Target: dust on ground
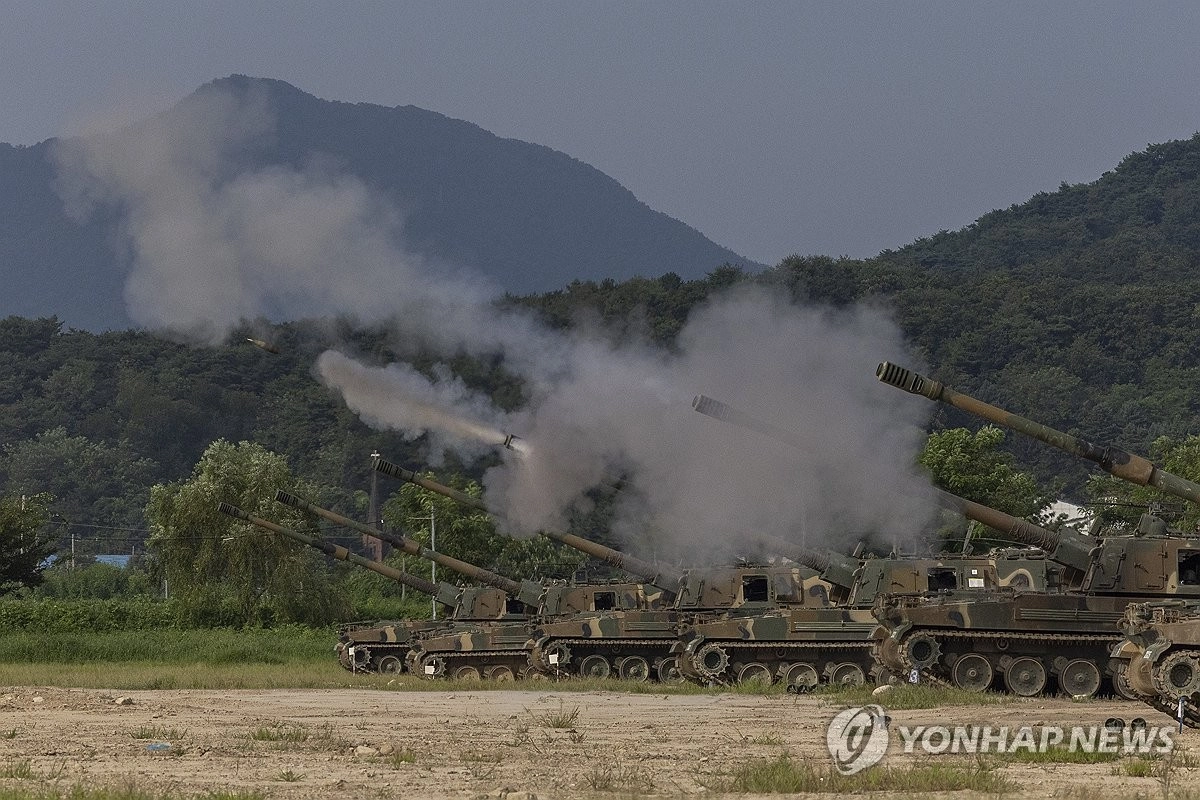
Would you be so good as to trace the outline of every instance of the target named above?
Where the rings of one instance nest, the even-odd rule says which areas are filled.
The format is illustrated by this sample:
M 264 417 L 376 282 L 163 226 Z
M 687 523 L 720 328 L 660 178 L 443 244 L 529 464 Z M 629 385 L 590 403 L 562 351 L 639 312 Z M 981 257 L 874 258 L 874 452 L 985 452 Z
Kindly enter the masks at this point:
M 526 691 L 206 690 L 110 691 L 22 687 L 0 691 L 0 786 L 132 785 L 145 790 L 168 790 L 189 794 L 220 790 L 256 792 L 271 798 L 526 798 L 721 795 L 720 782 L 747 759 L 788 755 L 827 766 L 826 726 L 843 705 L 823 695 L 669 695 L 555 691 L 551 688 Z M 1138 703 L 1037 698 L 1007 704 L 890 712 L 896 725 L 1094 725 L 1110 717 L 1145 717 L 1152 726 L 1172 724 L 1169 718 Z M 1088 797 L 1101 785 L 1105 794 L 1161 796 L 1161 784 L 1155 777 L 1127 777 L 1113 764 L 1004 764 L 1002 773 L 1023 788 L 1005 797 Z M 1177 771 L 1176 786 L 1195 785 L 1200 769 L 1188 766 Z M 915 763 L 892 743 L 889 765 Z M 969 764 L 965 756 L 924 756 L 920 764 L 941 758 L 952 764 Z M 1187 751 L 1200 732 L 1186 731 L 1176 742 Z

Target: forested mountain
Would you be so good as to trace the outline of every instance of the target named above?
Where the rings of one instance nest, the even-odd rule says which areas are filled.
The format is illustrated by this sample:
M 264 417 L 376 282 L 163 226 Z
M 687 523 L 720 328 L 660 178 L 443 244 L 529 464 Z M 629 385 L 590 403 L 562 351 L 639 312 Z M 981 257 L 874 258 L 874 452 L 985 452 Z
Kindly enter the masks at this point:
M 282 81 L 234 76 L 209 83 L 160 117 L 184 114 L 189 104 L 208 93 L 261 94 L 274 122 L 237 154 L 243 169 L 326 164 L 358 179 L 387 199 L 403 217 L 404 248 L 425 258 L 479 271 L 504 290 L 521 293 L 550 290 L 575 279 L 623 279 L 674 272 L 686 278 L 698 278 L 726 262 L 759 266 L 714 243 L 683 223 L 651 209 L 610 177 L 568 155 L 543 146 L 496 136 L 473 124 L 412 106 L 392 107 L 321 100 Z M 7 289 L 0 297 L 0 315 L 56 316 L 72 327 L 94 331 L 129 327 L 122 297 L 129 257 L 122 244 L 118 208 L 104 207 L 86 221 L 68 214 L 58 191 L 54 155 L 55 139 L 26 148 L 0 144 L 0 280 Z
M 535 310 L 549 325 L 567 327 L 588 316 L 670 345 L 691 309 L 715 290 L 743 281 L 763 282 L 798 302 L 842 307 L 863 301 L 890 309 L 925 363 L 911 364 L 963 391 L 1053 426 L 1137 452 L 1148 452 L 1157 437 L 1196 434 L 1200 393 L 1200 284 L 1192 276 L 1200 245 L 1200 136 L 1134 154 L 1092 184 L 1068 186 L 987 216 L 962 231 L 946 232 L 867 260 L 794 257 L 753 276 L 727 266 L 695 281 L 674 274 L 621 281 L 573 281 L 561 289 L 504 300 Z M 352 342 L 356 351 L 381 363 L 393 358 L 382 332 L 355 330 L 345 323 L 287 323 L 272 330 L 283 352 L 275 357 L 243 344 L 193 349 L 141 332 L 90 333 L 68 330 L 58 320 L 10 318 L 0 323 L 0 494 L 46 490 L 59 495 L 58 518 L 113 529 L 142 527 L 140 511 L 150 483 L 185 477 L 210 440 L 254 440 L 287 456 L 298 475 L 339 491 L 339 508 L 353 508 L 353 492 L 367 487 L 366 455 L 376 447 L 402 462 L 415 453 L 415 444 L 367 429 L 310 374 L 313 357 L 332 342 Z M 1009 439 L 1020 464 L 1077 496 L 1090 467 L 1014 435 Z M 521 388 L 494 367 L 462 359 L 452 365 L 469 385 L 501 395 L 505 408 L 520 402 Z M 940 410 L 934 426 L 978 424 L 961 414 Z

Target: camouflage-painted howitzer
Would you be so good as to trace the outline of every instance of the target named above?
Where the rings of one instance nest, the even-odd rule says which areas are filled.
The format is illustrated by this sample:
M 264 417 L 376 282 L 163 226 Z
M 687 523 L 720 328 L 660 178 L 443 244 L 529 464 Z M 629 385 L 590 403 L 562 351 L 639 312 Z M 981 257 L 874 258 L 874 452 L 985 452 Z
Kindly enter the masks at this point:
M 218 507 L 221 512 L 318 550 L 336 559 L 352 563 L 430 596 L 447 610 L 448 618 L 441 620 L 408 620 L 389 622 L 359 623 L 341 628 L 335 651 L 342 666 L 353 671 L 400 672 L 403 668 L 405 659 L 412 642 L 423 635 L 447 631 L 452 627 L 514 618 L 513 604 L 504 592 L 495 588 L 459 587 L 443 582 L 436 583 L 350 552 L 347 548 L 279 525 L 222 502 Z
M 837 685 L 860 684 L 870 677 L 879 682 L 890 674 L 874 661 L 874 636 L 878 626 L 871 609 L 878 597 L 897 592 L 983 591 L 1014 584 L 1044 588 L 1047 582 L 1047 560 L 1042 552 L 1010 548 L 978 556 L 949 555 L 936 558 L 901 557 L 869 558 L 860 561 L 835 553 L 814 551 L 803 561 L 835 586 L 833 595 L 822 597 L 810 591 L 807 603 L 790 605 L 749 618 L 728 618 L 703 622 L 683 631 L 677 649 L 681 671 L 690 680 L 703 684 L 782 680 L 795 691 L 809 690 L 824 682 Z
M 1200 597 L 1200 541 L 1171 534 L 1163 520 L 1146 513 L 1132 535 L 1095 537 L 1067 528 L 1051 531 L 1024 522 L 1005 530 L 1015 540 L 1042 548 L 1064 567 L 1064 590 L 1040 596 L 1019 592 L 983 598 L 938 598 L 896 597 L 879 603 L 876 615 L 889 633 L 881 642 L 879 657 L 893 669 L 914 670 L 935 680 L 976 685 L 999 673 L 1011 693 L 1036 695 L 1057 681 L 1059 690 L 1075 695 L 1095 694 L 1107 676 L 1116 692 L 1125 697 L 1135 696 L 1127 678 L 1128 662 L 1107 652 L 1119 641 L 1115 628 L 1130 602 Z M 1094 462 L 1118 478 L 1195 502 L 1200 501 L 1200 485 L 1162 470 L 1144 458 L 1113 447 L 1103 447 L 1012 414 L 952 390 L 942 384 L 885 362 L 879 365 L 876 377 L 892 386 L 954 406 Z
M 1114 662 L 1125 665 L 1128 683 L 1138 699 L 1194 728 L 1200 727 L 1200 600 L 1172 600 L 1147 603 L 1130 603 L 1119 625 L 1126 638 L 1114 650 Z
M 549 622 L 533 630 L 535 643 L 530 656 L 531 669 L 547 674 L 601 678 L 613 675 L 630 680 L 656 679 L 669 683 L 681 679 L 675 648 L 680 630 L 699 621 L 727 616 L 748 616 L 784 606 L 817 601 L 809 598 L 827 598 L 830 586 L 806 568 L 793 565 L 749 566 L 691 569 L 682 576 L 674 605 L 670 609 L 621 611 Z
M 1092 695 L 1101 689 L 1106 677 L 1120 696 L 1132 696 L 1120 667 L 1109 660 L 1109 651 L 1119 638 L 1115 627 L 1131 598 L 1168 596 L 1190 589 L 1178 585 L 1175 573 L 1166 563 L 1187 540 L 1145 532 L 1141 535 L 1097 538 L 1066 528 L 1054 532 L 1014 518 L 1016 524 L 1002 528 L 1012 539 L 1042 548 L 1062 567 L 1055 581 L 1042 593 L 1022 587 L 980 594 L 956 592 L 936 597 L 920 593 L 880 595 L 873 610 L 881 625 L 875 653 L 878 662 L 893 673 L 918 676 L 970 690 L 987 690 L 998 676 L 1007 692 L 1025 696 L 1037 695 L 1053 687 L 1072 695 Z

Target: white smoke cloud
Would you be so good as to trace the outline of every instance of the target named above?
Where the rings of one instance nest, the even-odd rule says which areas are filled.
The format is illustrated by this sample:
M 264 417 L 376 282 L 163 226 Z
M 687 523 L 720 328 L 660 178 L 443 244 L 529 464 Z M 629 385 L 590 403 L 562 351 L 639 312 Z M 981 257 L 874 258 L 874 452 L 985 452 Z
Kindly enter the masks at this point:
M 695 561 L 707 553 L 750 546 L 758 533 L 844 548 L 868 532 L 901 544 L 917 542 L 928 518 L 927 481 L 913 468 L 923 408 L 873 380 L 878 360 L 905 358 L 902 336 L 884 314 L 866 307 L 844 312 L 797 308 L 762 290 L 743 288 L 714 298 L 694 312 L 671 351 L 639 342 L 614 344 L 612 337 L 544 329 L 525 313 L 500 311 L 484 281 L 425 262 L 402 248 L 402 217 L 356 179 L 325 166 L 251 168 L 256 143 L 271 136 L 275 125 L 266 98 L 253 92 L 236 96 L 209 88 L 170 113 L 118 135 L 71 140 L 59 152 L 63 192 L 79 209 L 103 202 L 121 208 L 132 264 L 126 294 L 132 318 L 149 327 L 168 328 L 214 344 L 243 318 L 355 313 L 364 319 L 392 321 L 398 339 L 444 354 L 500 355 L 506 369 L 525 380 L 529 402 L 517 412 L 504 413 L 444 370 L 430 379 L 403 364 L 372 369 L 334 351 L 320 357 L 316 371 L 368 425 L 431 437 L 432 450 L 453 449 L 470 459 L 514 432 L 529 446 L 525 453 L 505 450 L 503 462 L 484 476 L 488 502 L 504 512 L 511 531 L 563 528 L 570 508 L 586 503 L 585 492 L 617 475 L 624 479 L 617 522 L 619 532 L 634 551 Z M 706 393 L 791 432 L 799 449 L 703 416 L 690 409 L 697 393 Z

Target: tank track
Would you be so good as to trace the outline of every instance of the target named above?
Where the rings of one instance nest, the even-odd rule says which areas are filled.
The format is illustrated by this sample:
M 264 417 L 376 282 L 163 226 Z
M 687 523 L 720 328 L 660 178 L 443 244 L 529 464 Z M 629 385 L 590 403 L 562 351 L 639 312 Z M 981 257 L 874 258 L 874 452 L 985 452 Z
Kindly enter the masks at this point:
M 565 646 L 572 651 L 572 661 L 577 663 L 591 654 L 603 654 L 607 657 L 626 655 L 645 655 L 641 653 L 621 652 L 638 648 L 656 648 L 662 651 L 656 657 L 671 657 L 671 648 L 677 641 L 676 637 L 634 638 L 553 637 L 545 641 L 539 641 L 529 657 L 529 668 L 544 675 L 553 675 L 560 671 L 560 667 L 545 662 L 545 652 L 553 646 Z M 584 650 L 582 654 L 576 652 L 576 648 Z
M 1088 634 L 1066 634 L 993 631 L 970 631 L 914 628 L 907 632 L 895 651 L 902 665 L 903 673 L 899 676 L 903 682 L 913 669 L 917 670 L 922 683 L 947 688 L 957 688 L 941 661 L 941 651 L 933 665 L 922 667 L 913 662 L 904 643 L 914 635 L 923 634 L 930 636 L 939 643 L 949 639 L 1000 642 L 1039 642 L 1043 647 L 1005 653 L 1014 656 L 1028 656 L 1040 659 L 1045 657 L 1047 653 L 1045 646 L 1056 645 L 1102 646 L 1106 648 L 1104 657 L 1093 660 L 1103 676 L 1108 673 L 1107 649 L 1123 638 L 1118 635 Z M 885 640 L 876 640 L 872 646 L 872 654 L 876 661 L 882 665 L 881 654 Z
M 427 678 L 453 677 L 456 670 L 463 667 L 472 667 L 479 671 L 479 677 L 487 677 L 488 672 L 497 667 L 507 667 L 511 672 L 511 678 L 525 678 L 528 672 L 528 649 L 514 649 L 473 650 L 455 651 L 433 651 L 415 650 L 410 652 L 408 662 L 409 669 L 413 674 Z M 434 665 L 434 672 L 427 671 L 428 665 Z
M 814 651 L 856 651 L 871 654 L 872 641 L 759 641 L 717 638 L 702 640 L 680 655 L 681 662 L 685 659 L 689 662 L 685 668 L 681 663 L 682 673 L 691 681 L 707 685 L 735 683 L 735 678 L 728 674 L 730 668 L 739 661 L 739 652 L 752 651 L 769 651 L 773 654 L 768 661 L 777 667 L 798 662 L 810 664 L 818 675 L 824 674 L 820 664 L 814 664 L 809 661 Z M 709 646 L 722 648 L 724 652 L 723 664 L 715 671 L 697 664 L 696 655 Z M 870 664 L 860 666 L 866 679 L 870 679 L 875 670 Z M 773 669 L 771 674 L 776 674 L 779 670 Z

